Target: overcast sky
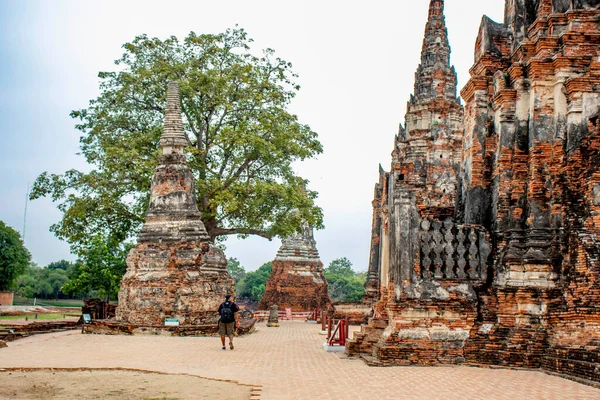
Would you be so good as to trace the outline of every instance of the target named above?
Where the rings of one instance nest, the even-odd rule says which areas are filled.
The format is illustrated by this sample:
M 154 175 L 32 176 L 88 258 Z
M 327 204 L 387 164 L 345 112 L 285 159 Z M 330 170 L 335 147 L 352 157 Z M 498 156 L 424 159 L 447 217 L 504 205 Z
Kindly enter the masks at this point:
M 380 162 L 388 171 L 394 136 L 399 123 L 404 121 L 406 103 L 413 88 L 414 73 L 418 64 L 429 0 L 335 1 L 134 1 L 0 0 L 0 219 L 22 233 L 27 186 L 42 172 L 61 173 L 71 168 L 86 169 L 85 162 L 77 154 L 80 135 L 69 116 L 70 110 L 83 108 L 98 95 L 98 71 L 114 70 L 113 61 L 122 55 L 122 45 L 142 33 L 163 39 L 171 35 L 183 38 L 191 31 L 198 33 L 219 33 L 238 24 L 255 40 L 255 51 L 268 47 L 275 49 L 277 55 L 292 62 L 302 88 L 292 104 L 292 112 L 319 134 L 325 152 L 316 159 L 296 165 L 298 172 L 310 181 L 309 187 L 320 193 L 317 203 L 324 209 L 325 229 L 314 233 L 324 265 L 339 257 L 349 257 L 356 270 L 366 270 L 368 265 L 373 193 Z M 451 61 L 457 68 L 460 89 L 466 83 L 473 60 L 473 49 L 482 14 L 500 22 L 503 18 L 504 0 L 446 0 L 445 11 L 452 53 Z M 25 243 L 40 266 L 65 258 L 73 259 L 67 244 L 56 239 L 49 231 L 50 225 L 60 220 L 61 214 L 48 198 L 28 203 Z M 280 244 L 279 240 L 230 238 L 227 242 L 226 256 L 238 258 L 247 271 L 273 259 Z

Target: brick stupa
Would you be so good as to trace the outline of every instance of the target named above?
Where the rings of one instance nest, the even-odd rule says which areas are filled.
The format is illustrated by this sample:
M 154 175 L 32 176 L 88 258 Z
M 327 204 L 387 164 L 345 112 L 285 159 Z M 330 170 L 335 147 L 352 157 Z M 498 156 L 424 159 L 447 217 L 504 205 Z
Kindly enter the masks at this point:
M 178 319 L 180 325 L 201 325 L 216 324 L 218 316 L 216 311 L 225 294 L 234 293 L 234 283 L 226 268 L 227 261 L 223 252 L 211 243 L 196 203 L 194 178 L 191 170 L 187 165 L 184 149 L 189 143 L 184 131 L 181 115 L 178 83 L 169 81 L 163 134 L 158 145 L 162 151 L 152 181 L 150 199 L 145 222 L 136 245 L 127 256 L 127 271 L 121 283 L 117 320 L 130 324 L 146 326 L 163 326 L 166 318 Z
M 301 234 L 296 234 L 282 240 L 282 244 L 272 264 L 272 272 L 266 284 L 265 293 L 259 304 L 259 309 L 268 309 L 272 305 L 277 305 L 279 309 L 290 308 L 294 311 L 311 311 L 316 309 L 325 310 L 331 308 L 331 301 L 329 297 L 327 284 L 323 272 L 323 266 L 318 253 L 313 235 L 313 228 L 305 224 Z

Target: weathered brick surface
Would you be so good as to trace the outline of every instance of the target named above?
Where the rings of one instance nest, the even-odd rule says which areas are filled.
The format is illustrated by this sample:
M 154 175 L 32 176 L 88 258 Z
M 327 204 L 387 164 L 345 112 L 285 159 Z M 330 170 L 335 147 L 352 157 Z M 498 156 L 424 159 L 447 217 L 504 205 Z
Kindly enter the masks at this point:
M 190 169 L 187 165 L 184 150 L 188 143 L 184 133 L 180 109 L 179 90 L 176 82 L 170 82 L 163 134 L 160 140 L 161 155 L 152 182 L 149 206 L 137 245 L 132 249 L 127 258 L 127 271 L 121 283 L 117 313 L 117 320 L 125 324 L 153 327 L 162 326 L 165 318 L 177 318 L 183 326 L 214 325 L 218 320 L 217 309 L 226 294 L 234 294 L 233 280 L 226 269 L 226 258 L 222 251 L 211 244 L 196 204 L 194 178 Z
M 334 311 L 331 317 L 335 319 L 342 319 L 347 318 L 350 325 L 359 325 L 368 323 L 369 317 L 373 316 L 374 309 L 371 304 L 363 302 L 356 303 L 348 302 L 337 302 L 333 304 Z
M 0 306 L 12 306 L 13 304 L 13 298 L 14 292 L 10 291 L 0 291 Z
M 600 64 L 600 1 L 554 1 L 506 0 L 504 23 L 496 23 L 484 16 L 476 42 L 471 78 L 461 92 L 465 103 L 462 133 L 452 135 L 448 124 L 442 127 L 449 138 L 463 136 L 460 144 L 445 143 L 436 136 L 439 127 L 414 111 L 426 109 L 442 115 L 447 100 L 438 93 L 435 102 L 418 94 L 411 99 L 407 113 L 407 129 L 401 131 L 389 174 L 382 171 L 374 202 L 374 218 L 368 286 L 375 295 L 369 303 L 380 304 L 384 296 L 388 325 L 368 356 L 374 364 L 425 364 L 466 362 L 476 364 L 543 368 L 588 380 L 599 381 L 600 309 Z M 434 190 L 440 171 L 435 163 L 440 151 L 458 152 L 460 167 L 452 177 L 453 191 L 447 199 Z M 438 12 L 444 1 L 432 0 L 422 54 L 430 52 L 431 36 L 438 39 L 434 59 L 446 60 L 447 51 Z M 442 224 L 446 218 L 468 232 L 474 227 L 487 233 L 479 241 L 465 240 L 467 250 L 457 249 L 458 234 L 431 231 L 428 224 Z M 432 328 L 467 331 L 465 340 L 432 340 Z M 420 152 L 400 140 L 413 131 L 420 139 Z M 471 251 L 486 262 L 480 274 L 473 274 Z M 424 93 L 421 89 L 423 59 L 416 76 L 415 93 Z M 407 321 L 406 314 L 427 311 L 426 316 Z M 437 65 L 429 76 L 442 76 L 444 62 Z M 456 313 L 451 319 L 431 318 L 429 314 L 444 315 Z M 355 350 L 363 339 L 359 336 L 349 347 Z M 451 157 L 446 169 L 454 165 Z M 418 129 L 409 129 L 416 122 Z
M 291 236 L 282 240 L 282 244 L 272 264 L 272 271 L 267 281 L 265 292 L 259 304 L 259 309 L 268 309 L 275 304 L 280 310 L 290 308 L 294 311 L 300 311 L 327 310 L 331 308 L 331 301 L 329 297 L 327 284 L 323 272 L 323 266 L 318 253 L 313 235 L 313 229 L 305 223 L 302 233 Z

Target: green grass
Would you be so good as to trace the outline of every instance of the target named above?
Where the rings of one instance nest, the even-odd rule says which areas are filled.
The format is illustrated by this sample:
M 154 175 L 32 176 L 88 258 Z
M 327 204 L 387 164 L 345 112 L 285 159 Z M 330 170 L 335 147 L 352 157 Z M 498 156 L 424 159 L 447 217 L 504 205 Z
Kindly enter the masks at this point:
M 74 300 L 66 299 L 52 300 L 36 299 L 36 306 L 40 306 L 69 307 L 83 307 L 83 300 Z M 33 306 L 34 299 L 27 298 L 14 295 L 13 305 L 22 305 Z
M 49 320 L 63 318 L 64 315 L 67 317 L 76 317 L 79 315 L 70 314 L 38 314 L 38 320 Z M 29 320 L 35 320 L 35 314 L 29 314 L 25 315 L 15 315 L 17 316 L 10 315 L 4 316 L 0 316 L 0 320 L 24 320 L 27 316 Z

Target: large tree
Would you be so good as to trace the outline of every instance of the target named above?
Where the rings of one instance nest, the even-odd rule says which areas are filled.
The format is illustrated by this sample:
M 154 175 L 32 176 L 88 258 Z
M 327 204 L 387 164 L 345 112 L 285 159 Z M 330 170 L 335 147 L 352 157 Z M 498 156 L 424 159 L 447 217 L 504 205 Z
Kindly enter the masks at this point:
M 9 226 L 7 226 L 4 222 L 0 221 L 0 290 L 7 290 L 20 274 L 24 273 L 30 262 L 31 258 L 31 254 L 25 247 L 19 233 Z
M 156 165 L 157 149 L 166 101 L 166 85 L 169 80 L 179 81 L 184 124 L 189 140 L 188 162 L 195 174 L 198 204 L 209 235 L 214 240 L 225 235 L 258 235 L 268 238 L 287 235 L 299 229 L 302 219 L 317 227 L 322 227 L 322 210 L 313 203 L 317 193 L 303 189 L 307 181 L 295 174 L 291 165 L 296 161 L 311 158 L 323 151 L 316 134 L 288 111 L 289 103 L 299 89 L 290 63 L 275 56 L 273 50 L 267 49 L 258 57 L 249 49 L 252 41 L 244 30 L 235 28 L 220 34 L 190 34 L 181 42 L 175 37 L 161 40 L 143 35 L 124 45 L 125 53 L 116 62 L 118 71 L 99 73 L 101 94 L 84 109 L 73 111 L 70 116 L 80 121 L 76 126 L 81 132 L 81 153 L 92 167 L 90 172 L 71 170 L 59 175 L 44 173 L 37 178 L 31 194 L 32 199 L 47 196 L 58 202 L 64 218 L 50 228 L 58 237 L 69 242 L 76 251 L 87 246 L 90 238 L 100 234 L 109 242 L 119 242 L 134 236 L 143 221 L 153 170 Z

